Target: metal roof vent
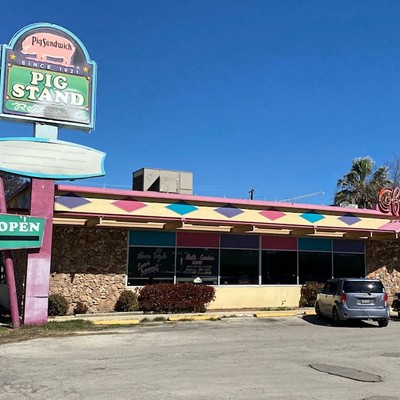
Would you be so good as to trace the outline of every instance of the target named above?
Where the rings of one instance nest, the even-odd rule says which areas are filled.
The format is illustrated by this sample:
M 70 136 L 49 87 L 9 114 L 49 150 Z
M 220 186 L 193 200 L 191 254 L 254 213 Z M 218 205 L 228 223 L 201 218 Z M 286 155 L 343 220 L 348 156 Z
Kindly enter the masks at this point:
M 143 168 L 134 172 L 133 173 L 133 190 L 148 191 L 152 191 L 165 193 L 188 194 L 193 194 L 193 176 L 191 172 L 155 169 L 151 168 Z

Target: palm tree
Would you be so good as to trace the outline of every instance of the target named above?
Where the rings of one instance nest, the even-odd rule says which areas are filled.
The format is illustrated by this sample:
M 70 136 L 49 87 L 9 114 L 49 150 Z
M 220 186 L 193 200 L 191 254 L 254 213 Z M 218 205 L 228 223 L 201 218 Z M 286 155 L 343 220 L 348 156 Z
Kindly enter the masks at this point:
M 396 154 L 398 155 L 395 155 L 393 161 L 388 163 L 388 168 L 389 176 L 392 182 L 392 188 L 399 187 L 400 187 L 400 155 Z
M 343 178 L 338 180 L 337 186 L 338 190 L 335 195 L 334 202 L 336 206 L 343 202 L 357 204 L 359 208 L 371 208 L 378 203 L 378 196 L 381 189 L 392 184 L 391 180 L 388 177 L 388 167 L 384 166 L 379 168 L 374 171 L 375 162 L 369 157 L 353 158 L 351 170 L 345 174 Z

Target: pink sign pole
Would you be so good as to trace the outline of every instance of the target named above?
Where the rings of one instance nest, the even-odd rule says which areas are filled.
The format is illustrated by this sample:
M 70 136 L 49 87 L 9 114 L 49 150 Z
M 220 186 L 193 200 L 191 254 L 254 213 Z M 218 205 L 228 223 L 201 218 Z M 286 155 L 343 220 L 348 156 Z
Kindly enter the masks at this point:
M 54 180 L 48 179 L 39 179 L 33 178 L 31 182 L 31 198 L 30 215 L 40 217 L 46 218 L 45 228 L 44 228 L 42 245 L 40 249 L 32 250 L 28 253 L 24 306 L 24 325 L 42 325 L 47 323 L 48 315 L 48 303 L 51 263 L 52 241 L 53 219 L 55 189 Z M 58 128 L 54 126 L 35 124 L 35 137 L 57 138 Z
M 18 304 L 16 287 L 13 262 L 11 252 L 10 250 L 2 250 L 5 267 L 9 296 L 9 300 L 10 304 L 12 325 L 14 329 L 18 329 L 20 326 L 19 309 Z M 3 180 L 0 176 L 0 213 L 7 213 L 4 186 Z
M 30 216 L 46 217 L 46 221 L 43 236 L 42 248 L 30 251 L 28 255 L 25 289 L 24 314 L 24 325 L 42 325 L 47 323 L 48 313 L 48 303 L 51 261 L 53 215 L 55 189 L 53 180 L 37 179 L 32 179 L 31 194 L 31 203 Z

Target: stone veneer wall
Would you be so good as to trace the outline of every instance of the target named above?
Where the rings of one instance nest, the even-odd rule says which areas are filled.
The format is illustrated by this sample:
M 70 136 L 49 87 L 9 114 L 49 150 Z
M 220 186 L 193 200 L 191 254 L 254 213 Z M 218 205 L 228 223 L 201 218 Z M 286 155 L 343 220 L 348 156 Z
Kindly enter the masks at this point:
M 77 302 L 81 302 L 87 305 L 89 313 L 104 312 L 112 311 L 120 294 L 126 287 L 126 271 L 128 231 L 119 229 L 76 227 L 69 227 L 53 226 L 53 239 L 52 260 L 50 284 L 50 293 L 63 295 L 71 305 L 68 313 L 72 313 Z
M 380 279 L 383 283 L 389 294 L 389 304 L 391 304 L 395 293 L 400 291 L 400 241 L 366 241 L 366 257 L 367 277 L 372 278 Z

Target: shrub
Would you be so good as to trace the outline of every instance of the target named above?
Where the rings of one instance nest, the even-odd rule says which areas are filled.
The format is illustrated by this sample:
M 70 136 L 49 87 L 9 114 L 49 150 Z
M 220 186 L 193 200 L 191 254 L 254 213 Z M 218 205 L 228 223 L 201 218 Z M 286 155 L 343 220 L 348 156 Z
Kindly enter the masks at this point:
M 61 295 L 57 294 L 51 294 L 48 299 L 48 315 L 51 316 L 62 316 L 66 315 L 68 311 L 69 305 L 68 301 Z
M 77 303 L 74 308 L 74 314 L 86 314 L 88 311 L 88 307 L 85 303 L 81 302 L 77 302 Z
M 164 313 L 197 312 L 205 312 L 208 306 L 215 298 L 215 288 L 210 286 L 187 283 L 169 284 L 165 283 L 163 284 L 155 284 L 144 286 L 139 293 L 138 300 L 140 305 L 140 309 L 145 312 Z
M 115 311 L 124 312 L 136 311 L 139 309 L 139 305 L 137 297 L 137 292 L 130 290 L 125 290 L 123 291 L 122 291 L 115 305 Z
M 301 288 L 300 299 L 300 307 L 313 307 L 315 303 L 317 296 L 318 290 L 322 288 L 324 284 L 319 282 L 314 281 L 310 281 L 305 283 L 304 283 Z

